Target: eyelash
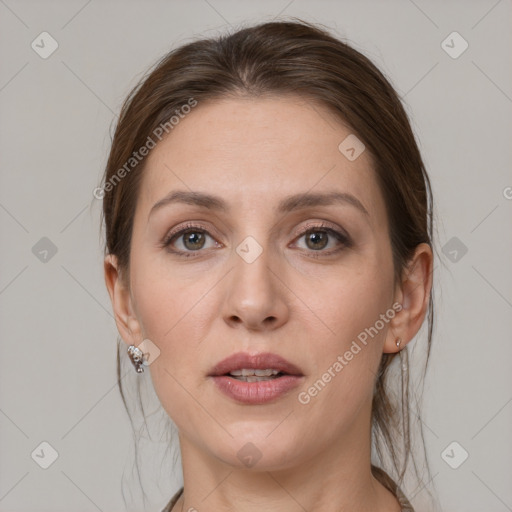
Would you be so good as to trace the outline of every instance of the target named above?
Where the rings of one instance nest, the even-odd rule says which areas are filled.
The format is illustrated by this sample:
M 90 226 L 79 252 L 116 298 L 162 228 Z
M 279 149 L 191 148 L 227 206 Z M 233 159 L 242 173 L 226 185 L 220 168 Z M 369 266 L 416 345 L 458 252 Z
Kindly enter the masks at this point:
M 340 248 L 328 251 L 321 250 L 317 251 L 311 250 L 310 256 L 314 258 L 319 258 L 323 256 L 329 256 L 336 253 L 344 248 L 350 248 L 352 243 L 349 237 L 326 224 L 323 223 L 319 225 L 309 225 L 297 235 L 297 239 L 309 234 L 319 232 L 324 232 L 336 238 L 342 245 Z M 181 229 L 166 236 L 160 245 L 161 247 L 178 256 L 187 258 L 196 257 L 193 253 L 198 253 L 202 252 L 201 250 L 193 251 L 183 251 L 170 249 L 170 246 L 173 241 L 188 233 L 199 232 L 211 236 L 208 231 L 200 226 L 193 224 L 187 224 Z

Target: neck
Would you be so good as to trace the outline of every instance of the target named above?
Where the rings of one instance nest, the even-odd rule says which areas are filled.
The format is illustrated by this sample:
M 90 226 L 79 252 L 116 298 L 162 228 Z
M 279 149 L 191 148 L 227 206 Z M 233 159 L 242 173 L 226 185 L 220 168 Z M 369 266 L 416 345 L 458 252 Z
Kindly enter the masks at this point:
M 400 512 L 400 507 L 396 498 L 371 474 L 370 429 L 363 426 L 370 425 L 369 416 L 365 414 L 354 423 L 350 431 L 339 435 L 336 443 L 330 445 L 324 450 L 285 467 L 271 468 L 240 468 L 223 462 L 191 441 L 180 433 L 180 439 L 184 484 L 184 493 L 173 510 L 213 510 L 220 512 L 236 510 L 240 512 L 281 511 L 336 512 L 357 510 L 361 512 Z

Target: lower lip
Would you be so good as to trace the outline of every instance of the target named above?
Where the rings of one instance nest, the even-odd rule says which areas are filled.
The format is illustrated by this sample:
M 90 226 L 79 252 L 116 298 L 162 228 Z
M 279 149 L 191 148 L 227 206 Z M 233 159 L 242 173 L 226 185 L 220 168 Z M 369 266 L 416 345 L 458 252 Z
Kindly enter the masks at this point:
M 216 376 L 212 377 L 219 390 L 229 397 L 240 403 L 255 405 L 268 403 L 277 399 L 299 385 L 303 377 L 302 376 L 286 375 L 268 381 L 250 382 L 241 381 L 228 376 Z

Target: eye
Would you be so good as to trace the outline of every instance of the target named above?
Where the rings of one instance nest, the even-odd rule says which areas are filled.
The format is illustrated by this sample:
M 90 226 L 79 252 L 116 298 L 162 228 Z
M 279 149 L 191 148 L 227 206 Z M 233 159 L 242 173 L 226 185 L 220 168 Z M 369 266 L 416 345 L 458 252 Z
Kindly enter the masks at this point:
M 351 247 L 351 242 L 347 236 L 333 228 L 325 224 L 314 226 L 309 226 L 299 235 L 299 239 L 305 238 L 305 249 L 310 251 L 331 254 L 345 247 Z M 329 250 L 323 250 L 327 248 Z M 316 254 L 314 257 L 318 257 Z
M 187 253 L 199 252 L 202 249 L 209 249 L 206 245 L 206 241 L 209 237 L 212 241 L 213 239 L 204 228 L 189 224 L 179 231 L 169 234 L 163 241 L 161 245 L 166 248 L 171 252 L 188 257 L 193 256 Z M 220 246 L 215 240 L 212 246 Z

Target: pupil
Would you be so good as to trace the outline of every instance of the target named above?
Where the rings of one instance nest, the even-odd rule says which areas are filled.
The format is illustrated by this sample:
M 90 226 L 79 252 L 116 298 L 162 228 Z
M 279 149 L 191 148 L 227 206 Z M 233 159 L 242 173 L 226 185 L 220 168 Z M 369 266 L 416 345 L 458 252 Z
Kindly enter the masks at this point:
M 190 233 L 186 235 L 185 236 L 185 246 L 190 249 L 196 249 L 201 248 L 202 244 L 201 242 L 204 242 L 204 238 L 202 233 L 201 233 L 193 232 L 195 233 Z M 189 245 L 187 244 L 191 244 L 191 246 Z
M 309 242 L 313 242 L 313 247 L 309 247 L 315 249 L 316 249 L 325 247 L 327 238 L 326 233 L 318 232 L 314 232 L 316 233 L 311 233 L 307 238 L 308 243 Z M 315 245 L 316 243 L 320 243 L 320 245 Z

